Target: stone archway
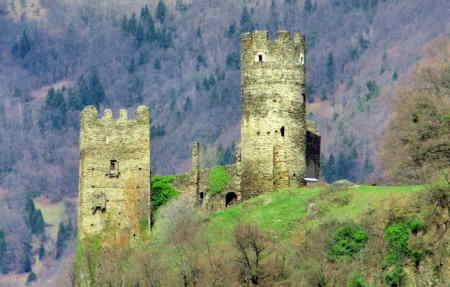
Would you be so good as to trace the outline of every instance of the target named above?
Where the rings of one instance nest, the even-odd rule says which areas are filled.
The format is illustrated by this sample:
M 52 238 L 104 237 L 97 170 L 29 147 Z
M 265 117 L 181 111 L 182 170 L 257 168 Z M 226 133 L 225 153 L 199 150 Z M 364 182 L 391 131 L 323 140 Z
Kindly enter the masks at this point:
M 231 205 L 236 203 L 237 201 L 237 197 L 236 193 L 232 192 L 228 192 L 225 196 L 225 207 L 227 207 Z

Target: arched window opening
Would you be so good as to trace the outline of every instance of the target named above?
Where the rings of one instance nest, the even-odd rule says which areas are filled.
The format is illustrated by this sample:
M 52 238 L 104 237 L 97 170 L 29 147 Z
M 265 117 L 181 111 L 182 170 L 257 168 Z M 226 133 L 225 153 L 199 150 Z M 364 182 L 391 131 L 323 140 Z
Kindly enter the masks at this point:
M 227 207 L 237 202 L 237 196 L 234 192 L 230 192 L 226 194 L 225 199 L 225 206 Z
M 282 137 L 286 136 L 285 135 L 285 127 L 283 127 L 285 126 L 281 127 L 280 132 Z
M 255 62 L 260 63 L 264 62 L 265 58 L 264 59 L 264 54 L 260 52 L 255 56 Z
M 299 63 L 300 65 L 304 65 L 305 59 L 303 52 L 301 55 L 300 53 L 299 59 Z

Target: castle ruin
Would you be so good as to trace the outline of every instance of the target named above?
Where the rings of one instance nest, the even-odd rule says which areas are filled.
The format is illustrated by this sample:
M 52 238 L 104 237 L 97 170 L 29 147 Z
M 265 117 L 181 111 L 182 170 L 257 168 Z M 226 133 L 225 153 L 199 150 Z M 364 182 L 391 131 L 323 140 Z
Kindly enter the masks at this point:
M 196 206 L 210 210 L 217 210 L 266 192 L 271 192 L 280 188 L 303 185 L 305 177 L 319 178 L 320 162 L 320 136 L 313 124 L 305 120 L 305 41 L 301 33 L 278 32 L 272 41 L 265 30 L 241 35 L 241 143 L 235 154 L 236 162 L 223 168 L 231 179 L 222 191 L 214 194 L 208 191 L 208 176 L 211 170 L 200 166 L 201 151 L 199 142 L 194 142 L 192 148 L 192 169 L 177 178 L 175 184 L 180 191 L 189 194 Z M 146 234 L 151 223 L 150 186 L 150 116 L 146 106 L 137 107 L 134 119 L 129 119 L 126 110 L 121 110 L 119 118 L 114 120 L 111 109 L 105 110 L 103 116 L 99 119 L 97 109 L 91 105 L 81 111 L 80 130 L 80 161 L 78 227 L 78 248 L 82 250 L 89 245 L 92 238 L 101 238 L 101 250 L 128 245 Z M 79 269 L 76 287 L 91 286 L 86 274 L 92 273 L 88 257 L 77 258 Z M 109 258 L 102 250 L 98 257 Z
M 80 131 L 80 156 L 79 187 L 78 232 L 80 239 L 114 229 L 111 240 L 134 239 L 146 230 L 142 230 L 142 226 L 148 226 L 150 215 L 150 155 L 149 110 L 144 106 L 137 107 L 135 119 L 128 119 L 127 110 L 121 110 L 119 119 L 113 119 L 111 110 L 105 110 L 102 118 L 98 118 L 96 107 L 88 106 L 81 112 Z

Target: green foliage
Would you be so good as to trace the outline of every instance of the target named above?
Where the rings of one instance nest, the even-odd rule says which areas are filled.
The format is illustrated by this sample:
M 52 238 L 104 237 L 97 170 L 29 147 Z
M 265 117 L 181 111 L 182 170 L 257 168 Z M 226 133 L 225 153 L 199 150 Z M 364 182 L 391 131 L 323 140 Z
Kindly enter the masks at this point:
M 41 242 L 41 244 L 38 250 L 38 256 L 41 261 L 45 256 L 46 253 L 45 248 L 43 242 Z
M 12 49 L 12 53 L 15 57 L 23 59 L 30 52 L 32 48 L 32 44 L 30 40 L 26 31 L 24 30 L 22 33 L 21 37 L 17 43 L 15 43 Z
M 166 5 L 163 0 L 160 0 L 158 3 L 156 10 L 156 17 L 159 21 L 160 23 L 164 23 L 165 20 L 167 15 L 167 9 Z
M 25 222 L 31 231 L 32 234 L 41 234 L 44 232 L 45 224 L 42 214 L 42 212 L 38 209 L 36 209 L 33 201 L 30 197 L 26 199 L 25 208 Z
M 32 270 L 32 249 L 31 242 L 23 242 L 23 249 L 24 251 L 21 258 L 20 263 L 20 272 L 25 273 L 31 272 Z
M 313 0 L 305 0 L 304 7 L 304 12 L 305 16 L 309 16 L 313 14 L 315 11 L 317 7 L 317 4 L 313 4 L 312 1 Z
M 345 258 L 352 257 L 360 251 L 365 245 L 368 239 L 368 234 L 366 229 L 361 226 L 352 224 L 345 224 L 337 229 L 332 236 L 332 240 L 330 244 L 328 253 L 332 257 L 337 259 L 340 258 Z
M 241 33 L 249 32 L 253 30 L 254 30 L 254 26 L 252 22 L 251 16 L 247 8 L 248 7 L 244 7 L 241 14 L 240 23 L 240 29 Z
M 368 285 L 364 278 L 362 274 L 358 272 L 356 272 L 351 275 L 348 281 L 348 287 L 364 287 L 368 286 Z
M 232 69 L 238 70 L 240 66 L 240 54 L 237 52 L 233 52 L 228 55 L 227 54 L 226 63 L 227 68 Z
M 147 230 L 148 232 L 149 220 L 147 217 L 144 217 L 140 219 L 139 224 L 139 228 L 140 232 L 144 234 Z
M 170 184 L 175 180 L 175 176 L 167 175 L 169 176 L 156 175 L 151 177 L 151 199 L 152 207 L 153 211 L 157 210 L 161 206 L 167 202 L 171 199 L 177 196 L 180 193 Z
M 1 274 L 5 273 L 6 269 L 6 256 L 7 244 L 5 238 L 4 232 L 1 229 L 0 231 L 0 274 Z
M 396 219 L 385 228 L 384 237 L 388 244 L 387 251 L 384 260 L 386 265 L 389 266 L 388 270 L 385 274 L 385 282 L 390 286 L 400 286 L 401 282 L 404 277 L 403 264 L 404 260 L 409 257 L 418 265 L 425 256 L 426 250 L 421 246 L 414 246 L 412 247 L 408 246 L 408 242 L 411 232 L 415 233 L 423 229 L 425 225 L 421 219 L 417 217 L 414 217 L 409 219 Z
M 411 219 L 407 222 L 409 228 L 412 233 L 416 233 L 419 231 L 424 229 L 425 228 L 425 224 L 422 219 L 418 218 L 419 217 L 415 217 Z
M 321 164 L 321 172 L 323 176 L 327 182 L 333 182 L 340 179 L 347 179 L 351 181 L 355 181 L 355 177 L 353 171 L 357 163 L 356 161 L 357 157 L 356 149 L 352 148 L 350 153 L 343 153 L 341 152 L 337 154 L 337 160 L 333 154 L 330 154 L 328 160 L 324 159 Z
M 400 264 L 396 264 L 390 268 L 391 269 L 387 271 L 385 275 L 385 282 L 388 286 L 392 287 L 401 286 L 403 280 L 405 276 L 405 274 L 403 270 L 403 266 Z
M 375 80 L 369 80 L 366 84 L 368 90 L 368 94 L 366 96 L 367 101 L 368 101 L 379 96 L 379 88 Z
M 37 280 L 37 277 L 35 273 L 33 272 L 31 272 L 28 276 L 26 280 L 26 283 L 27 285 Z
M 235 145 L 233 142 L 233 144 L 225 149 L 220 145 L 218 149 L 217 155 L 218 159 L 218 165 L 223 165 L 232 164 L 235 160 Z
M 331 51 L 328 55 L 326 63 L 326 77 L 329 84 L 334 85 L 335 77 L 335 69 L 334 56 L 332 52 Z
M 160 70 L 161 68 L 161 60 L 158 58 L 156 58 L 154 62 L 154 67 L 156 70 Z
M 398 74 L 395 70 L 392 75 L 392 81 L 397 81 L 398 79 Z
M 38 124 L 42 132 L 48 129 L 57 130 L 61 130 L 65 126 L 66 122 L 66 117 L 67 109 L 64 97 L 63 90 L 56 90 L 52 87 L 48 92 L 44 105 L 41 111 L 39 121 L 38 119 Z
M 224 35 L 225 37 L 230 39 L 234 36 L 237 31 L 236 23 L 234 22 L 233 22 L 224 33 Z
M 231 177 L 226 170 L 224 166 L 215 166 L 209 171 L 208 178 L 208 189 L 211 193 L 215 194 L 221 192 L 226 186 L 231 178 Z
M 102 84 L 99 78 L 97 70 L 93 67 L 89 72 L 85 74 L 80 76 L 77 81 L 75 88 L 68 90 L 69 100 L 69 110 L 81 110 L 85 106 L 89 105 L 93 105 L 99 108 L 99 106 L 105 99 L 106 94 Z
M 164 126 L 152 126 L 151 129 L 151 137 L 153 138 L 157 137 L 161 137 L 165 135 L 166 133 Z
M 206 67 L 204 68 L 208 67 L 207 60 L 207 58 L 202 54 L 198 54 L 196 59 L 197 61 L 196 69 L 199 70 L 201 66 Z
M 388 251 L 387 255 L 385 259 L 388 263 L 394 263 L 398 262 L 404 258 L 408 254 L 408 250 L 409 228 L 408 224 L 405 222 L 399 221 L 401 222 L 394 223 L 390 225 L 385 229 L 384 236 L 385 239 L 388 243 Z

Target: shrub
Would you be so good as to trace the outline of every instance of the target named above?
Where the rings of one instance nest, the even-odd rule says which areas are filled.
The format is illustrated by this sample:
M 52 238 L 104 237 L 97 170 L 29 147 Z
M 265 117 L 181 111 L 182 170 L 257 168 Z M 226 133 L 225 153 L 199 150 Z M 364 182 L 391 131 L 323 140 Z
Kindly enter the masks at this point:
M 388 263 L 394 263 L 398 262 L 408 254 L 409 227 L 407 223 L 403 221 L 399 221 L 401 222 L 394 223 L 390 225 L 385 229 L 384 236 L 385 239 L 388 243 L 388 251 L 387 255 L 385 259 Z
M 231 177 L 225 169 L 225 167 L 221 166 L 215 166 L 209 171 L 208 178 L 208 190 L 214 194 L 221 192 L 226 186 L 231 178 Z
M 170 184 L 175 180 L 175 176 L 166 176 L 156 175 L 151 177 L 151 199 L 152 207 L 155 211 L 157 209 L 171 199 L 175 197 L 180 193 L 176 191 L 176 189 Z
M 394 286 L 401 286 L 403 279 L 405 275 L 402 266 L 399 264 L 395 264 L 385 275 L 385 283 L 389 286 L 393 287 Z
M 358 225 L 352 224 L 345 224 L 337 229 L 334 233 L 329 249 L 329 255 L 335 258 L 341 258 L 352 257 L 360 251 L 365 245 L 368 239 L 368 235 L 367 230 L 363 227 Z
M 414 217 L 408 222 L 408 226 L 410 230 L 412 233 L 416 233 L 421 230 L 424 229 L 425 225 L 423 221 L 419 218 L 418 217 Z
M 348 287 L 363 287 L 367 286 L 367 284 L 364 278 L 361 273 L 353 273 L 350 277 L 348 281 Z

